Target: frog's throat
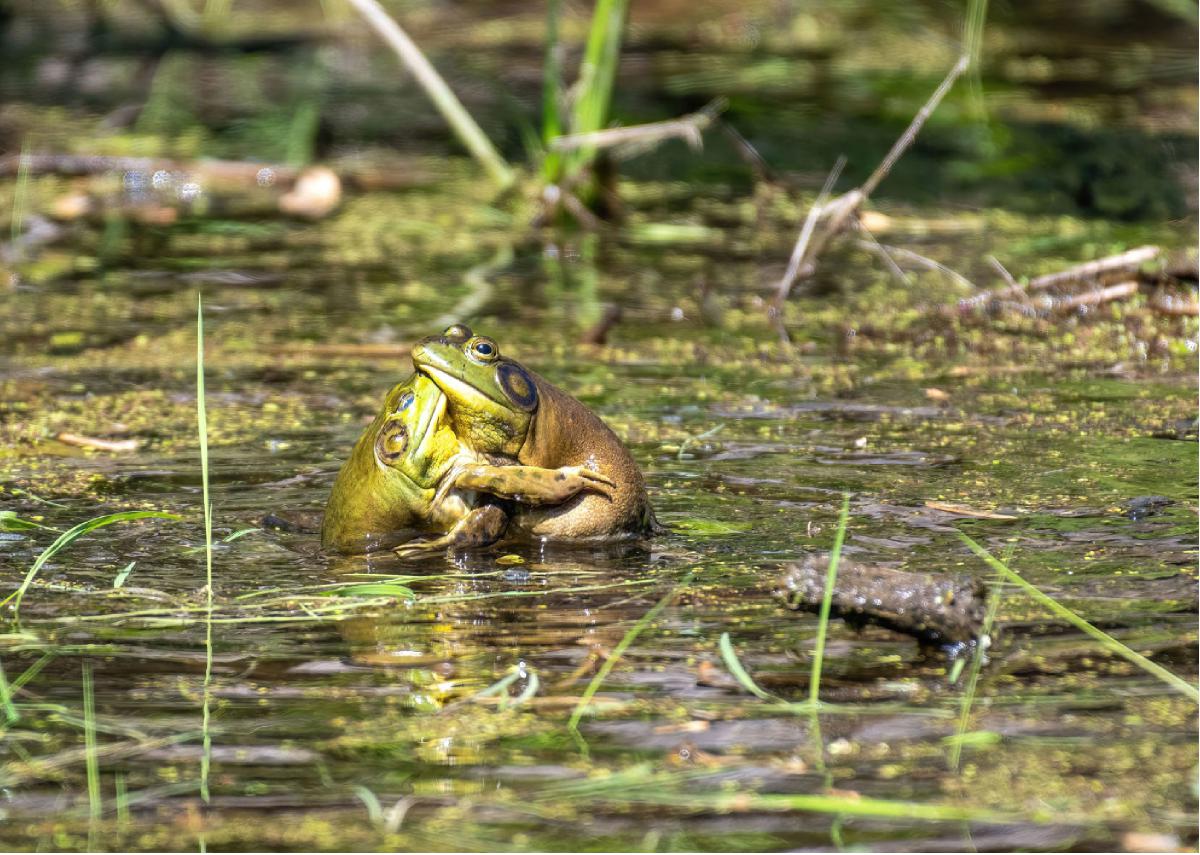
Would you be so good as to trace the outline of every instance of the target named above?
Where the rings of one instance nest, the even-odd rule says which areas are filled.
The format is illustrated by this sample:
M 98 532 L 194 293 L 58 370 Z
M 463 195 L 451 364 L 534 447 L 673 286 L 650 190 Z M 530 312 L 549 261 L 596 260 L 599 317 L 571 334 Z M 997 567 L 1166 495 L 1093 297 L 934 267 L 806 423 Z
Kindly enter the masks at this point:
M 512 413 L 514 408 L 509 400 L 496 400 L 477 387 L 440 368 L 424 363 L 417 369 L 431 378 L 445 393 L 445 397 L 453 397 L 470 408 L 503 418 Z
M 410 457 L 415 456 L 423 456 L 426 452 L 428 443 L 436 433 L 435 429 L 444 419 L 449 398 L 438 388 L 438 400 L 425 417 L 418 425 L 418 435 L 414 438 L 415 440 Z

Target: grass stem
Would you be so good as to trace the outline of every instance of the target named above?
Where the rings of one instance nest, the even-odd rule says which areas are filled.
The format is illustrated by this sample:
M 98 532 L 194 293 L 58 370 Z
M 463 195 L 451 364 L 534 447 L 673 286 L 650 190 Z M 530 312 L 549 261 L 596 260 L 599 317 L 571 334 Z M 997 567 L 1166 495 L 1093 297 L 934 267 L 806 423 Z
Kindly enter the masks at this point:
M 683 580 L 676 585 L 628 630 L 599 669 L 584 691 L 568 722 L 567 728 L 574 735 L 586 754 L 586 743 L 579 734 L 578 726 L 586 708 L 595 694 L 634 640 L 640 635 L 691 581 L 693 574 L 689 573 Z
M 1126 659 L 1155 676 L 1195 702 L 1200 702 L 1200 690 L 1194 685 L 1135 651 L 1093 625 L 1034 586 L 994 556 L 969 536 L 960 531 L 958 535 L 971 551 L 982 559 L 1006 580 L 1015 584 L 1033 599 L 1056 615 L 1098 641 L 1106 649 Z
M 848 524 L 850 500 L 850 495 L 847 491 L 844 495 L 829 561 L 823 598 L 819 614 L 816 642 L 813 657 L 809 689 L 809 703 L 815 706 L 819 703 L 819 693 L 827 631 L 831 611 L 833 591 L 836 580 L 838 566 Z
M 213 571 L 212 509 L 210 491 L 204 365 L 204 339 L 202 297 L 198 294 L 197 309 L 197 371 L 196 376 L 198 433 L 200 450 L 205 534 L 206 598 L 205 643 L 206 659 L 203 690 L 202 713 L 202 747 L 200 777 L 200 795 L 205 804 L 210 800 L 209 779 L 211 763 L 210 703 L 213 656 L 212 642 L 213 612 Z
M 86 774 L 88 794 L 90 822 L 95 823 L 102 817 L 102 801 L 100 788 L 94 695 L 93 667 L 90 662 L 85 662 L 83 668 L 83 706 Z
M 516 180 L 514 173 L 418 46 L 376 0 L 347 0 L 397 55 L 405 66 L 413 75 L 463 144 L 488 172 L 496 183 L 504 190 Z

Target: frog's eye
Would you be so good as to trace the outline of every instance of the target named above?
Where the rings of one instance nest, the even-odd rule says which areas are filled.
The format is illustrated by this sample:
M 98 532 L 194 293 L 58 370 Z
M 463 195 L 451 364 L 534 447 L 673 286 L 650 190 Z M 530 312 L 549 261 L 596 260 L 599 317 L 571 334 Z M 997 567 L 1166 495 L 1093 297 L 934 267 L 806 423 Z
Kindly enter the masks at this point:
M 405 392 L 400 398 L 397 405 L 397 412 L 402 412 L 408 409 L 412 405 L 415 400 L 415 395 L 411 392 Z
M 402 424 L 397 422 L 387 424 L 376 439 L 376 452 L 381 461 L 387 463 L 392 463 L 402 456 L 408 444 L 408 429 Z
M 460 343 L 469 340 L 473 335 L 472 329 L 462 324 L 453 324 L 445 329 L 442 334 L 442 337 L 452 342 Z
M 491 362 L 496 360 L 499 356 L 499 349 L 495 342 L 485 337 L 476 337 L 467 342 L 466 349 L 468 355 L 477 361 L 482 362 Z

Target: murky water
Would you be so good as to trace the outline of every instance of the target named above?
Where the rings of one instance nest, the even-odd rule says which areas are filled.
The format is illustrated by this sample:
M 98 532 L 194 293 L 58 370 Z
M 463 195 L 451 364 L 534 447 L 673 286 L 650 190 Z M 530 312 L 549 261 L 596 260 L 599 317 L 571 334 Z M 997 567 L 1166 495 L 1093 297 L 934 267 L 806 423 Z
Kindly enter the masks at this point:
M 1002 584 L 996 634 L 973 699 L 957 766 L 951 760 L 969 668 L 888 630 L 830 625 L 820 697 L 839 706 L 815 716 L 783 703 L 807 700 L 818 620 L 779 607 L 780 564 L 830 547 L 843 492 L 852 495 L 846 556 L 893 567 L 995 577 L 957 538 L 964 531 L 1041 589 L 1174 674 L 1196 681 L 1196 320 L 1153 315 L 1142 300 L 1069 317 L 948 317 L 936 312 L 968 293 L 956 278 L 913 266 L 903 283 L 866 248 L 843 248 L 784 314 L 792 343 L 782 344 L 765 311 L 812 193 L 751 191 L 706 171 L 688 184 L 663 178 L 681 169 L 679 152 L 633 167 L 624 226 L 597 236 L 529 231 L 521 215 L 492 201 L 467 164 L 438 163 L 439 182 L 409 192 L 356 194 L 321 224 L 188 220 L 164 229 L 81 228 L 22 265 L 0 313 L 0 509 L 60 530 L 102 513 L 157 508 L 182 520 L 119 523 L 88 534 L 46 564 L 0 639 L 0 664 L 17 690 L 0 746 L 0 845 L 17 849 L 393 849 L 450 850 L 1108 849 L 1196 843 L 1196 706 L 1190 699 Z M 672 532 L 640 548 L 571 550 L 518 545 L 417 562 L 322 556 L 315 535 L 260 529 L 265 512 L 320 511 L 339 464 L 388 388 L 411 370 L 403 345 L 460 318 L 593 408 L 626 440 L 647 476 L 657 515 Z M 1130 224 L 909 204 L 883 199 L 879 239 L 939 260 L 980 284 L 994 284 L 990 253 L 1019 274 L 1038 274 L 1142 242 L 1188 247 L 1195 222 Z M 204 294 L 214 525 L 214 616 L 205 622 L 203 531 L 195 416 L 195 294 Z M 13 587 L 55 533 L 41 529 L 0 532 L 5 587 Z M 730 87 L 728 74 L 697 78 L 668 47 L 643 49 L 690 85 Z M 89 452 L 55 440 L 61 432 L 137 441 L 134 452 Z M 577 343 L 610 303 L 624 310 L 605 347 Z M 722 634 L 769 699 L 753 696 L 731 673 L 719 647 Z M 926 503 L 1002 513 L 1014 519 L 973 519 Z M 96 765 L 90 786 L 85 719 L 95 720 Z M 84 714 L 84 671 L 94 674 L 95 717 Z M 415 597 L 390 597 L 364 583 L 405 585 Z M 605 661 L 616 662 L 588 703 L 586 689 Z M 44 201 L 62 188 L 34 182 Z

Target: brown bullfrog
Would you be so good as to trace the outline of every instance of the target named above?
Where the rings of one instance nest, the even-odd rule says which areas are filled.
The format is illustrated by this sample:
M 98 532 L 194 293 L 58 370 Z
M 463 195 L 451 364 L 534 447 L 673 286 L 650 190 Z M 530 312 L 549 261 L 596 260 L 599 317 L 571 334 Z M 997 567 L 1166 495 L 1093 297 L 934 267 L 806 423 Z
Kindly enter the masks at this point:
M 553 540 L 606 540 L 646 535 L 657 530 L 642 475 L 634 460 L 611 429 L 583 404 L 512 359 L 502 356 L 495 340 L 475 335 L 470 328 L 456 323 L 437 336 L 426 337 L 411 351 L 415 368 L 438 385 L 447 398 L 447 419 L 461 443 L 473 452 L 496 465 L 509 461 L 541 469 L 581 468 L 598 474 L 612 488 L 604 491 L 579 491 L 569 500 L 557 505 L 524 509 L 513 521 L 513 528 L 526 535 Z M 482 478 L 476 488 L 523 502 L 527 498 L 519 491 L 499 490 Z
M 364 432 L 338 475 L 329 498 L 322 527 L 322 547 L 328 551 L 365 552 L 408 540 L 394 550 L 404 556 L 442 549 L 488 545 L 505 533 L 511 515 L 524 513 L 526 506 L 560 503 L 585 490 L 609 490 L 614 486 L 603 476 L 583 466 L 565 466 L 551 470 L 530 466 L 495 466 L 460 442 L 446 416 L 448 399 L 431 379 L 419 373 L 391 389 L 378 416 Z M 426 540 L 412 540 L 414 536 L 431 532 L 442 535 Z

